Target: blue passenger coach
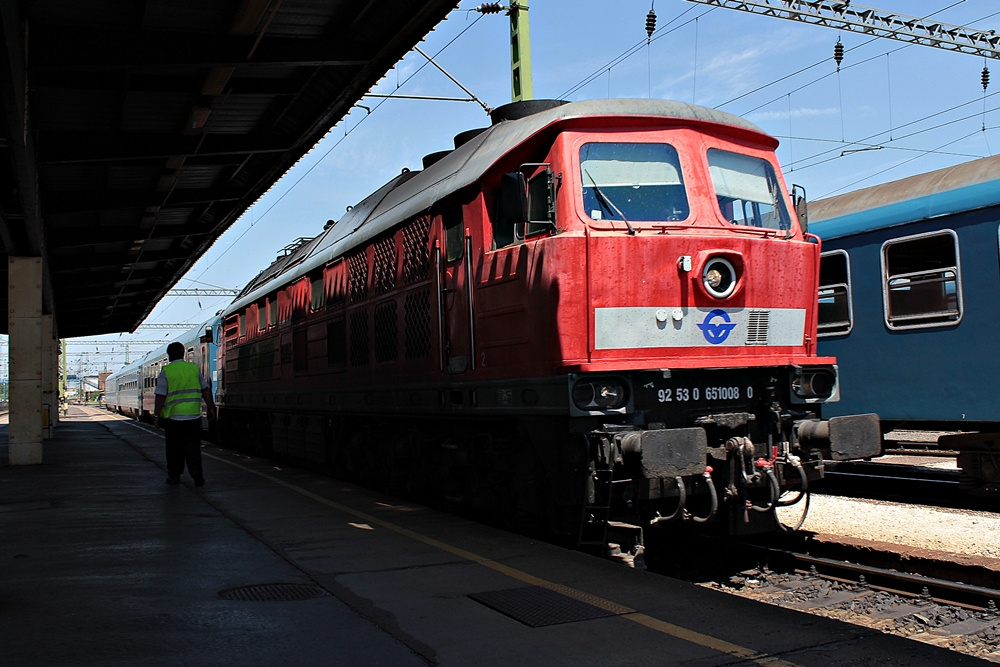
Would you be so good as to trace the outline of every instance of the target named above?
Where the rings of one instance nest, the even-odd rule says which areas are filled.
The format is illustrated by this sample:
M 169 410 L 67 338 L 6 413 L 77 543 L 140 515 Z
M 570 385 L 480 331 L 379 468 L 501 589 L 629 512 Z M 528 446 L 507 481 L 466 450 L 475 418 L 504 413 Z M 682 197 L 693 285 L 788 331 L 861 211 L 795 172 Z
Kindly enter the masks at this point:
M 142 421 L 151 422 L 154 409 L 154 395 L 156 380 L 163 365 L 167 363 L 166 344 L 145 355 L 141 360 L 132 363 L 108 377 L 106 381 L 105 401 L 108 408 Z M 217 365 L 218 343 L 220 339 L 221 317 L 217 315 L 210 320 L 189 330 L 177 338 L 185 346 L 185 360 L 196 364 L 211 385 L 213 397 L 217 392 L 218 374 Z M 207 417 L 202 416 L 207 427 Z
M 884 433 L 895 428 L 973 431 L 979 435 L 948 436 L 940 445 L 960 449 L 959 466 L 984 485 L 978 490 L 1000 494 L 1000 357 L 994 347 L 1000 327 L 1000 155 L 810 203 L 808 230 L 822 238 L 818 336 L 820 354 L 837 356 L 841 377 L 841 402 L 828 406 L 828 415 L 878 412 Z

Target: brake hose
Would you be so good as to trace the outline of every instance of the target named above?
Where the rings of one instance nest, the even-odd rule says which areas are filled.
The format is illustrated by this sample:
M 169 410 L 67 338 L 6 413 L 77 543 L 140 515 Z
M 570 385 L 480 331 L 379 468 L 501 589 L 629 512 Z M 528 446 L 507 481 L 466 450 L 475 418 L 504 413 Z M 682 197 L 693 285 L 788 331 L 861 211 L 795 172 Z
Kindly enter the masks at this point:
M 668 522 L 675 520 L 682 515 L 686 504 L 686 490 L 683 479 L 679 476 L 674 478 L 678 488 L 679 495 L 677 505 L 673 513 L 669 516 L 658 516 L 650 520 L 650 526 Z
M 777 506 L 778 498 L 780 494 L 780 489 L 778 481 L 774 473 L 772 468 L 768 467 L 765 471 L 768 479 L 771 496 L 770 501 L 767 505 L 761 506 L 750 503 L 750 505 L 755 511 L 763 513 L 771 511 Z
M 712 520 L 717 512 L 718 506 L 718 495 L 711 477 L 712 468 L 708 467 L 702 476 L 705 480 L 709 490 L 711 501 L 711 506 L 709 514 L 704 517 L 700 517 L 693 515 L 691 516 L 692 520 L 698 523 L 704 523 Z

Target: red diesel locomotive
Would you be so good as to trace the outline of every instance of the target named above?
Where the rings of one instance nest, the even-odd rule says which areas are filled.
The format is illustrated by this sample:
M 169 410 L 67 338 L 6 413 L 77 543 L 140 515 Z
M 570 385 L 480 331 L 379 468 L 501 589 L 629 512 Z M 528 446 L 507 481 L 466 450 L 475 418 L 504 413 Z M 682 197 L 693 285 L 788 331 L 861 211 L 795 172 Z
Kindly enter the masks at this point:
M 611 531 L 631 532 L 637 544 L 643 529 L 686 520 L 710 523 L 732 533 L 776 529 L 776 507 L 807 496 L 808 481 L 822 476 L 822 459 L 862 458 L 878 453 L 878 423 L 873 415 L 820 419 L 821 404 L 839 398 L 835 360 L 816 355 L 816 301 L 820 245 L 801 228 L 774 155 L 777 141 L 738 116 L 682 103 L 651 100 L 517 103 L 494 111 L 492 127 L 458 135 L 455 150 L 426 157 L 423 171 L 400 174 L 314 238 L 295 244 L 251 282 L 222 316 L 220 419 L 225 444 L 329 467 L 373 486 L 426 499 L 446 499 L 524 530 L 545 530 L 580 544 L 604 545 Z

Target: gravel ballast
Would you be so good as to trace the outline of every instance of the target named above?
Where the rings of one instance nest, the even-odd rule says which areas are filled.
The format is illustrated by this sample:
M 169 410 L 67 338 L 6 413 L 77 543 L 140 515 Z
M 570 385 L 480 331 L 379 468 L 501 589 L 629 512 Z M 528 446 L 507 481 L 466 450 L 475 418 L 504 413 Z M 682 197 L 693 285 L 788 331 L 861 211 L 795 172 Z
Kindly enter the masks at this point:
M 1000 569 L 1000 514 L 989 512 L 921 506 L 884 501 L 827 496 L 813 494 L 809 512 L 802 529 L 822 535 L 844 537 L 944 552 L 997 560 Z M 798 512 L 797 506 L 783 511 Z

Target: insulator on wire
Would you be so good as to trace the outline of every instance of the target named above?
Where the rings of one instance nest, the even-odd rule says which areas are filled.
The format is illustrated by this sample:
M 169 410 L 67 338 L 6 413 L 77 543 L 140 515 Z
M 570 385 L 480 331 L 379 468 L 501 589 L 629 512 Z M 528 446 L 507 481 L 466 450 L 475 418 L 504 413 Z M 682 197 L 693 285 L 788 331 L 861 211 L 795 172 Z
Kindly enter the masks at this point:
M 647 45 L 651 40 L 652 35 L 655 31 L 656 27 L 656 16 L 655 12 L 652 7 L 646 16 L 646 19 Z
M 485 3 L 476 8 L 476 10 L 485 15 L 488 14 L 493 14 L 500 13 L 503 9 L 500 3 Z
M 838 73 L 843 59 L 844 53 L 844 47 L 842 43 L 839 38 L 834 48 L 834 59 L 836 63 L 837 67 Z
M 988 68 L 985 65 L 981 74 L 981 83 L 985 94 L 985 92 L 989 84 L 990 77 Z

